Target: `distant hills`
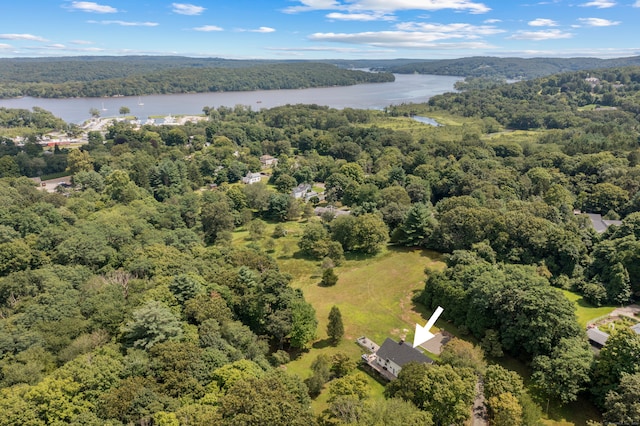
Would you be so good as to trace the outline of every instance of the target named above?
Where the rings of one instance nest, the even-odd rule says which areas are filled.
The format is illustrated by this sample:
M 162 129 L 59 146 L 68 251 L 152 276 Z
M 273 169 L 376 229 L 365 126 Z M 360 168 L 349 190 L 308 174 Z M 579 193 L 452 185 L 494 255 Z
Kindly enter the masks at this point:
M 531 79 L 564 72 L 632 66 L 640 66 L 640 56 L 610 59 L 588 58 L 517 58 L 475 57 L 430 61 L 419 61 L 381 66 L 380 69 L 394 73 L 407 74 L 412 73 L 472 77 L 499 77 L 509 79 Z
M 564 72 L 633 66 L 640 66 L 640 56 L 610 59 L 588 58 L 519 58 L 475 57 L 440 60 L 422 60 L 402 58 L 387 60 L 322 60 L 316 61 L 294 60 L 238 60 L 219 58 L 195 58 L 171 56 L 82 56 L 55 58 L 0 58 L 0 98 L 24 96 L 45 97 L 49 98 L 156 94 L 317 87 L 389 81 L 394 81 L 390 73 L 409 74 L 415 73 L 467 77 L 483 77 L 526 80 Z M 373 69 L 380 73 L 364 73 L 356 69 Z

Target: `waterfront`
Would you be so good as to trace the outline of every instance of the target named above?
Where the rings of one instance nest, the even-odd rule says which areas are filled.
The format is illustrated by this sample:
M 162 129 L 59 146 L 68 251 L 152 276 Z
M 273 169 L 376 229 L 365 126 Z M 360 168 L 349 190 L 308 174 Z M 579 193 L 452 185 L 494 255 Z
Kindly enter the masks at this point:
M 80 124 L 90 118 L 89 110 L 94 108 L 100 111 L 102 117 L 116 117 L 123 106 L 129 108 L 130 114 L 144 120 L 150 117 L 173 115 L 192 115 L 201 114 L 204 106 L 214 107 L 242 105 L 249 106 L 256 110 L 290 104 L 316 104 L 337 108 L 382 109 L 387 106 L 405 103 L 416 103 L 425 102 L 432 96 L 453 90 L 454 83 L 462 77 L 410 74 L 412 75 L 396 74 L 396 81 L 388 83 L 364 84 L 351 86 L 289 90 L 252 91 L 242 92 L 224 92 L 189 94 L 151 95 L 138 97 L 48 99 L 36 98 L 0 99 L 0 107 L 30 109 L 34 107 L 40 107 L 71 123 Z

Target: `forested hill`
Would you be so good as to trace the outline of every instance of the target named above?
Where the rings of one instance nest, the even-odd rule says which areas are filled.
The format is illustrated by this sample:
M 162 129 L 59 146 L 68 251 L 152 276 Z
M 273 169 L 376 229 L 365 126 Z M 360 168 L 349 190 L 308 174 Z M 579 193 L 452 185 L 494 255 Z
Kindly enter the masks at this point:
M 640 56 L 624 58 L 605 59 L 593 58 L 510 58 L 488 57 L 473 57 L 447 60 L 427 61 L 420 61 L 383 68 L 394 73 L 406 74 L 413 73 L 473 77 L 497 77 L 511 79 L 530 79 L 564 72 L 594 69 L 598 69 L 636 65 L 640 65 Z
M 371 73 L 340 68 L 330 64 L 306 62 L 280 63 L 252 61 L 234 61 L 217 59 L 163 58 L 165 59 L 137 58 L 106 58 L 83 61 L 67 58 L 59 60 L 45 59 L 35 60 L 0 60 L 0 98 L 26 96 L 51 98 L 120 96 L 129 96 L 157 94 L 289 89 L 351 85 L 363 83 L 388 82 L 395 80 L 391 73 Z

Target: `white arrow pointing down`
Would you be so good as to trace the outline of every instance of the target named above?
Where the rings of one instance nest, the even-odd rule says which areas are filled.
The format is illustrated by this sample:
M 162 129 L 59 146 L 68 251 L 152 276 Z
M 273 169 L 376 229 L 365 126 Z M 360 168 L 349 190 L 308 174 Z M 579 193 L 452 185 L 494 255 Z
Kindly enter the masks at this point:
M 443 311 L 442 307 L 438 306 L 424 327 L 423 327 L 416 323 L 416 327 L 413 346 L 414 348 L 429 340 L 435 336 L 434 334 L 429 331 L 433 326 Z

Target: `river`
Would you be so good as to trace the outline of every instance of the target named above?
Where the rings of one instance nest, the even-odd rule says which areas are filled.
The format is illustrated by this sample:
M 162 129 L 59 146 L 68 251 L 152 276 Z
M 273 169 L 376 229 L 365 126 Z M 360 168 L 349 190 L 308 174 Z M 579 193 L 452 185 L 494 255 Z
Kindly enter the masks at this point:
M 396 81 L 388 83 L 362 84 L 352 86 L 303 89 L 236 92 L 224 92 L 189 94 L 151 95 L 140 97 L 48 99 L 34 98 L 0 99 L 0 107 L 30 109 L 35 106 L 50 111 L 67 122 L 79 124 L 90 118 L 90 109 L 95 108 L 100 110 L 102 117 L 118 116 L 119 109 L 124 106 L 130 108 L 130 114 L 143 120 L 151 116 L 182 115 L 192 115 L 201 114 L 204 106 L 211 107 L 245 105 L 257 110 L 290 104 L 316 104 L 336 108 L 381 109 L 390 105 L 425 102 L 432 96 L 452 91 L 456 81 L 462 80 L 461 77 L 410 74 L 395 74 Z

